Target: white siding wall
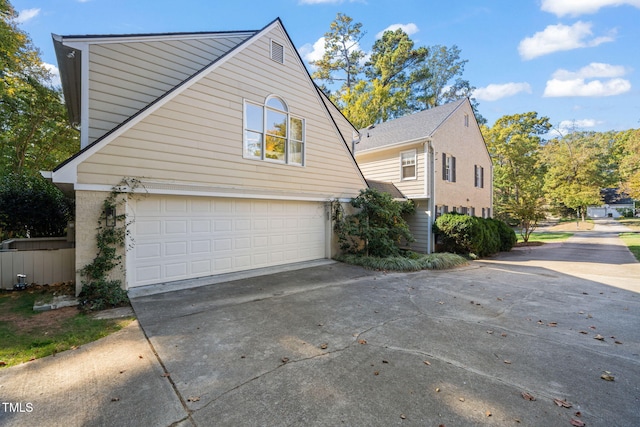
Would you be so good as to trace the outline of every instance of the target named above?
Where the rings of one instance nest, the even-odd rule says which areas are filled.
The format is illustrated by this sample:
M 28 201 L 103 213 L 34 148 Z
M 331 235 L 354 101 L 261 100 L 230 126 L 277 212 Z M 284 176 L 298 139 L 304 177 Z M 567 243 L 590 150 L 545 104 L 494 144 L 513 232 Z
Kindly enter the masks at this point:
M 225 38 L 95 44 L 90 45 L 89 66 L 89 143 L 94 141 L 160 96 L 217 58 L 225 51 L 241 42 L 246 36 Z

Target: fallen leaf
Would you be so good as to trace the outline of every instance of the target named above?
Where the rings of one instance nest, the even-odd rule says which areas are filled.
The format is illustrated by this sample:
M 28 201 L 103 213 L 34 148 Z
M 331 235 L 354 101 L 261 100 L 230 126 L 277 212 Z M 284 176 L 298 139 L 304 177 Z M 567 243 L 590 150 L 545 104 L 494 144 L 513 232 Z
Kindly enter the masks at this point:
M 126 370 L 122 370 L 118 372 L 121 373 L 119 374 L 123 374 Z
M 499 301 L 503 301 L 503 298 L 498 297 L 497 300 Z
M 594 339 L 602 341 L 604 341 L 604 337 L 599 334 L 597 334 L 594 338 Z
M 578 410 L 575 414 L 575 416 L 580 417 L 582 416 L 581 412 L 579 411 Z
M 595 330 L 597 329 L 595 325 L 594 327 L 593 325 L 589 327 L 590 329 Z
M 405 418 L 406 420 L 406 417 L 403 413 L 402 415 L 401 413 L 400 418 L 404 420 Z
M 110 399 L 112 400 L 110 401 L 115 402 L 120 400 L 120 398 L 116 397 L 114 397 Z
M 579 427 L 584 427 L 585 425 L 585 423 L 580 420 L 577 420 L 572 418 L 570 421 L 570 423 L 572 426 Z
M 379 371 L 374 371 L 374 375 L 377 376 L 379 375 Z
M 440 388 L 436 388 L 435 390 L 436 392 L 440 392 Z
M 504 363 L 506 364 L 510 364 L 513 363 L 509 360 L 504 360 Z
M 492 330 L 488 330 L 487 332 L 488 334 L 492 334 L 495 332 Z
M 522 392 L 521 394 L 524 399 L 530 401 L 534 401 L 537 399 L 534 396 L 529 393 L 525 392 Z
M 320 345 L 320 349 L 327 349 L 328 347 L 328 343 L 324 343 Z
M 188 397 L 187 401 L 190 402 L 196 402 L 200 400 L 200 398 L 196 396 L 190 396 L 192 397 Z
M 507 337 L 507 334 L 503 332 L 501 335 L 501 337 Z
M 288 363 L 290 359 L 287 357 L 283 357 L 281 360 L 283 364 L 284 364 Z
M 6 366 L 7 363 L 3 361 L 0 361 L 0 366 Z
M 465 400 L 465 398 L 462 397 L 458 399 L 461 401 L 462 402 L 466 401 Z
M 617 340 L 613 342 L 616 344 L 622 344 L 624 343 L 618 340 Z
M 425 365 L 429 366 L 431 365 L 430 361 L 426 360 L 424 362 Z
M 581 331 L 578 333 L 582 334 L 586 334 L 585 335 L 589 333 L 586 331 Z
M 582 311 L 579 311 L 578 314 L 583 314 L 586 312 Z
M 322 323 L 318 323 L 317 326 L 321 327 L 321 326 L 325 325 Z
M 615 379 L 615 378 L 610 372 L 606 371 L 601 375 L 601 377 L 600 378 L 606 381 L 614 381 Z
M 558 399 L 554 399 L 554 403 L 558 406 L 566 408 L 571 408 L 572 406 L 573 405 L 565 400 Z
M 491 417 L 492 415 L 492 414 L 488 409 L 485 413 L 486 417 Z
M 143 356 L 141 355 L 137 356 L 140 358 L 138 359 L 143 359 Z
M 359 342 L 358 343 L 363 345 L 368 343 L 367 342 L 365 339 L 361 339 L 357 341 Z
M 165 373 L 161 376 L 166 377 L 170 377 L 170 373 Z
M 445 303 L 443 301 L 439 301 L 438 304 L 442 305 Z
M 557 324 L 559 323 L 555 322 L 552 322 L 548 323 L 548 326 L 553 327 L 557 327 Z

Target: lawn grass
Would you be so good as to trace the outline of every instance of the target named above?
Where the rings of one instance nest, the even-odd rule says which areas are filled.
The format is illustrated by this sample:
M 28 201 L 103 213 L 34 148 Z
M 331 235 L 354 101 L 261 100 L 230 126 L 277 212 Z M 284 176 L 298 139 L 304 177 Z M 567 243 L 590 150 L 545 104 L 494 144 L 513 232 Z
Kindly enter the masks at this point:
M 621 218 L 617 221 L 623 225 L 624 225 L 632 229 L 640 231 L 640 218 Z
M 0 364 L 0 368 L 11 366 L 71 349 L 96 340 L 119 330 L 131 322 L 133 318 L 115 319 L 96 319 L 89 315 L 85 315 L 73 307 L 42 312 L 33 312 L 33 305 L 36 299 L 42 300 L 44 292 L 27 290 L 23 291 L 6 291 L 0 292 Z
M 571 237 L 575 233 L 567 232 L 533 232 L 529 237 L 528 243 L 541 243 L 560 242 L 566 240 Z M 521 235 L 517 233 L 518 239 L 518 243 L 524 243 Z
M 620 237 L 625 243 L 638 261 L 640 261 L 640 233 L 620 233 Z

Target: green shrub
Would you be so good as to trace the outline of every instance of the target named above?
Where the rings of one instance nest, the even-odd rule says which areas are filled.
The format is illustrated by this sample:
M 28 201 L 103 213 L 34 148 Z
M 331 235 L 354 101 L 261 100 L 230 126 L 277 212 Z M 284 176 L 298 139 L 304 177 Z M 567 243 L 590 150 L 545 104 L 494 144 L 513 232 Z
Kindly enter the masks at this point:
M 418 254 L 413 252 L 409 252 L 401 256 L 379 257 L 351 254 L 343 254 L 336 257 L 336 260 L 374 270 L 391 271 L 401 271 L 406 272 L 417 271 L 426 269 L 435 270 L 449 269 L 469 263 L 464 257 L 450 253 Z
M 517 240 L 515 233 L 508 225 L 501 221 L 454 213 L 449 213 L 441 216 L 436 220 L 435 227 L 440 237 L 444 251 L 462 254 L 473 254 L 481 257 L 490 255 L 500 251 L 507 251 L 511 249 Z
M 409 227 L 403 216 L 414 212 L 415 208 L 411 201 L 402 202 L 394 200 L 391 195 L 370 188 L 361 191 L 358 197 L 352 199 L 351 204 L 358 211 L 351 215 L 345 215 L 340 203 L 334 203 L 333 213 L 334 229 L 337 233 L 341 249 L 347 253 L 381 257 L 394 256 L 399 255 L 401 244 L 415 241 L 410 232 Z
M 109 280 L 99 279 L 88 283 L 84 283 L 81 291 L 79 295 L 79 308 L 83 311 L 95 311 L 110 308 L 128 305 L 129 299 L 125 290 L 121 286 L 121 282 L 117 280 Z

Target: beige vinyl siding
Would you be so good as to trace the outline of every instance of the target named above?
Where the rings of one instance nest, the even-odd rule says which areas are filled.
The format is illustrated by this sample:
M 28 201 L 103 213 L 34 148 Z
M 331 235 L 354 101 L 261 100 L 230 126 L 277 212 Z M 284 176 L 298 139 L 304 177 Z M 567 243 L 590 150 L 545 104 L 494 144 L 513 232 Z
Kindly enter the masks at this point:
M 386 182 L 392 182 L 406 196 L 410 197 L 412 196 L 425 195 L 425 159 L 424 144 L 415 144 L 372 153 L 356 153 L 356 157 L 361 170 L 365 177 L 369 179 Z M 416 169 L 417 175 L 416 179 L 401 180 L 401 172 L 400 153 L 406 151 L 415 150 L 417 151 L 417 160 Z
M 409 224 L 410 230 L 415 240 L 410 246 L 413 250 L 424 253 L 426 253 L 428 248 L 429 230 L 429 217 L 428 213 L 429 207 L 428 199 L 421 199 L 413 201 L 416 209 L 414 214 L 406 216 L 407 223 Z
M 340 131 L 345 141 L 348 145 L 349 150 L 353 150 L 352 144 L 354 139 L 357 138 L 357 131 L 349 121 L 344 116 L 334 104 L 326 97 L 322 97 L 323 101 L 329 110 L 329 111 Z
M 246 39 L 246 35 L 224 38 L 118 43 L 90 44 L 89 67 L 89 143 L 94 141 L 135 113 L 217 58 L 224 52 Z
M 78 166 L 78 182 L 83 183 L 114 185 L 124 176 L 138 176 L 150 180 L 189 183 L 230 188 L 239 193 L 268 191 L 291 195 L 316 195 L 320 197 L 350 197 L 356 195 L 365 184 L 355 164 L 328 115 L 306 72 L 297 59 L 282 31 L 278 28 L 259 39 L 147 117 Z M 291 113 L 306 120 L 305 167 L 285 165 L 243 158 L 243 100 L 262 103 L 268 95 L 276 95 L 285 100 Z M 285 46 L 285 65 L 270 60 L 269 42 L 271 38 Z
M 435 189 L 436 193 L 435 200 L 438 206 L 447 205 L 450 212 L 456 207 L 475 207 L 475 216 L 482 216 L 482 209 L 491 207 L 492 178 L 491 173 L 491 161 L 482 136 L 478 127 L 472 119 L 473 112 L 468 105 L 464 104 L 435 132 L 432 143 L 436 153 L 435 170 Z M 456 182 L 447 182 L 442 179 L 442 153 L 456 157 Z M 484 170 L 484 188 L 475 188 L 475 165 L 482 166 Z M 469 126 L 464 126 L 464 117 L 466 113 L 471 118 Z

